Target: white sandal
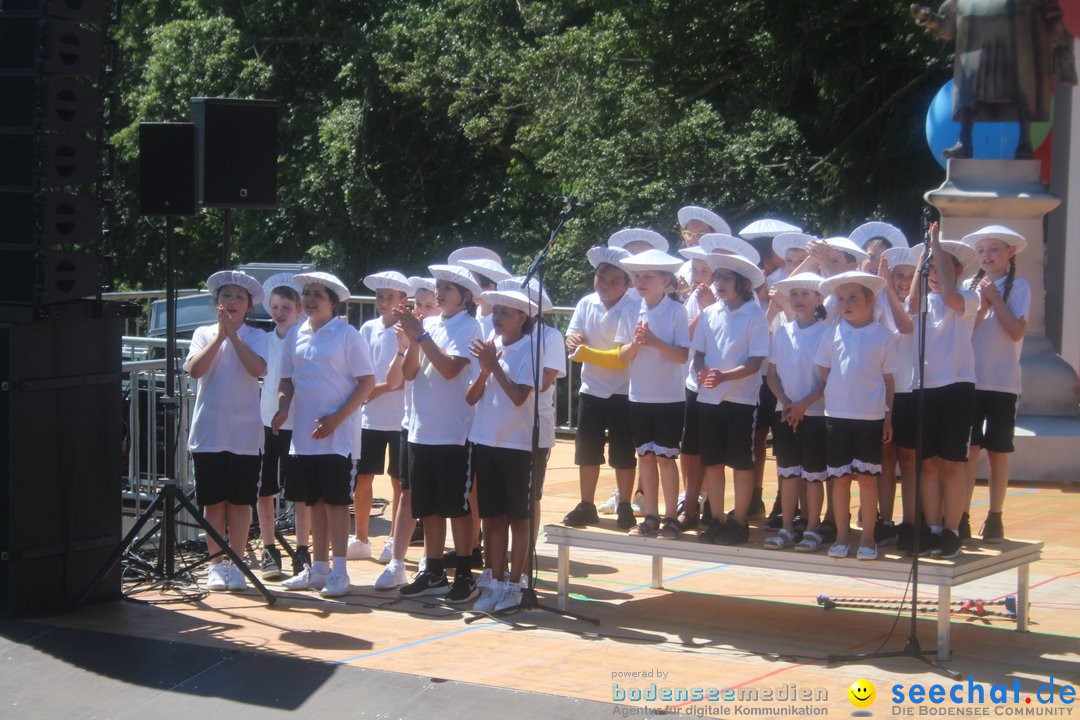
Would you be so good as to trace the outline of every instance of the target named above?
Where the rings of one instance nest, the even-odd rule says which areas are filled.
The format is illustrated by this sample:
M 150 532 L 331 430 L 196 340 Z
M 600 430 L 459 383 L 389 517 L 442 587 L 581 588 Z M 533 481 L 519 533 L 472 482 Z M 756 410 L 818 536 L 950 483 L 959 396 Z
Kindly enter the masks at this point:
M 795 534 L 787 529 L 781 528 L 775 535 L 767 537 L 764 541 L 764 546 L 766 549 L 775 550 L 785 549 L 794 546 L 796 541 Z
M 815 552 L 819 550 L 823 542 L 822 536 L 817 531 L 804 531 L 802 539 L 798 543 L 794 545 L 794 550 L 800 552 Z

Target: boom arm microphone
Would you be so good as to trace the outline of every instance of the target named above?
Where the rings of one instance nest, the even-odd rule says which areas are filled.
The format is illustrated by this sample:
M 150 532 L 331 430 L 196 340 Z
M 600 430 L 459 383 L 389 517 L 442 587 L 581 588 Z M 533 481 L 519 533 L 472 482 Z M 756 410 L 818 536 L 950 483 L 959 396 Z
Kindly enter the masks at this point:
M 588 208 L 593 205 L 592 201 L 582 199 L 575 196 L 555 196 L 554 200 L 559 203 L 577 208 Z

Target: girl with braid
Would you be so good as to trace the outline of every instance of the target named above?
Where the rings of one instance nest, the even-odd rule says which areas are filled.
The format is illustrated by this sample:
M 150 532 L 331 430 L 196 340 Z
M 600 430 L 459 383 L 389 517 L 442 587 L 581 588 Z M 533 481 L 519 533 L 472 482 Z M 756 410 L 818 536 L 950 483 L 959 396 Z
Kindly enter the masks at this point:
M 1014 450 L 1013 443 L 1017 404 L 1021 388 L 1020 358 L 1030 304 L 1030 288 L 1024 277 L 1016 277 L 1016 255 L 1026 247 L 1026 239 L 1008 227 L 989 226 L 964 237 L 962 241 L 977 252 L 980 268 L 969 286 L 978 292 L 980 303 L 972 339 L 975 353 L 976 397 L 976 414 L 967 471 L 967 507 L 969 511 L 975 480 L 975 468 L 980 449 L 986 449 L 990 466 L 989 489 L 989 510 L 982 532 L 983 542 L 996 543 L 1004 540 L 1002 513 L 1008 478 L 1008 455 Z

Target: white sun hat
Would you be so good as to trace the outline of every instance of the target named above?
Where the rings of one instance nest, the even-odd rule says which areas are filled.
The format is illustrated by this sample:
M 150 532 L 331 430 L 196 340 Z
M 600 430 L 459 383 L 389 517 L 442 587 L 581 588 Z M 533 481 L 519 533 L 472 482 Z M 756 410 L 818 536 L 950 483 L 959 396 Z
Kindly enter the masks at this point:
M 859 246 L 852 242 L 849 238 L 841 236 L 823 238 L 823 241 L 833 249 L 852 255 L 858 260 L 861 261 L 869 258 L 869 254 Z
M 727 222 L 717 214 L 705 208 L 691 205 L 680 208 L 677 215 L 679 225 L 684 228 L 691 220 L 697 220 L 709 226 L 716 233 L 721 233 L 730 234 L 731 230 Z
M 999 225 L 991 225 L 980 229 L 963 237 L 960 241 L 974 248 L 981 239 L 992 238 L 998 239 L 1015 248 L 1017 253 L 1021 252 L 1027 245 L 1026 239 L 1017 232 L 1007 227 Z
M 262 303 L 268 314 L 271 312 L 269 307 L 270 297 L 273 291 L 280 287 L 292 288 L 299 296 L 302 292 L 302 286 L 294 281 L 295 273 L 289 272 L 282 272 L 273 275 L 268 278 L 262 283 L 263 297 Z
M 310 271 L 295 275 L 294 280 L 303 287 L 312 283 L 321 285 L 331 290 L 338 296 L 339 302 L 343 302 L 349 299 L 351 295 L 349 290 L 345 284 L 333 274 L 321 271 Z
M 382 289 L 387 289 L 402 292 L 408 295 L 412 289 L 412 287 L 407 277 L 401 273 L 396 271 L 384 271 L 371 274 L 364 278 L 363 282 L 365 286 L 374 291 Z
M 249 293 L 252 305 L 263 303 L 264 295 L 263 286 L 253 277 L 241 271 L 233 270 L 226 270 L 213 273 L 206 281 L 208 291 L 214 293 L 220 288 L 226 285 L 232 285 L 241 287 Z
M 733 254 L 738 255 L 747 259 L 756 265 L 760 263 L 760 254 L 751 244 L 740 238 L 724 233 L 718 233 L 705 234 L 699 241 L 699 247 L 710 253 Z
M 916 266 L 918 263 L 920 248 L 916 247 L 911 248 L 907 247 L 893 247 L 883 252 L 882 255 L 890 269 L 894 269 L 900 266 Z
M 468 259 L 461 259 L 450 264 L 458 265 L 478 274 L 482 275 L 497 283 L 501 280 L 511 277 L 512 274 L 500 263 L 494 260 L 487 258 L 470 258 Z
M 485 259 L 492 260 L 501 265 L 502 261 L 500 256 L 495 252 L 487 248 L 476 246 L 465 246 L 454 251 L 449 255 L 447 264 L 456 265 L 462 260 L 479 259 Z
M 610 236 L 607 243 L 609 247 L 625 248 L 627 244 L 634 242 L 644 242 L 649 244 L 652 248 L 661 252 L 666 252 L 669 248 L 669 243 L 659 232 L 642 228 L 628 228 L 617 231 Z
M 520 288 L 515 290 L 511 289 L 491 291 L 484 291 L 479 297 L 492 306 L 499 305 L 509 307 L 523 312 L 527 315 L 531 316 L 535 314 L 535 306 L 523 292 Z
M 631 256 L 629 252 L 620 247 L 597 246 L 589 249 L 586 254 L 588 260 L 593 267 L 597 268 L 600 264 L 605 263 L 619 267 L 622 260 Z
M 637 255 L 633 255 L 620 261 L 621 266 L 629 272 L 640 272 L 652 270 L 674 273 L 678 271 L 684 263 L 682 259 L 672 256 L 658 249 L 651 249 Z
M 530 278 L 526 288 L 522 286 L 524 280 L 524 276 L 515 276 L 498 283 L 497 288 L 498 291 L 514 289 L 519 290 L 534 301 L 536 297 L 539 285 L 536 277 Z M 553 306 L 552 302 L 545 289 L 541 289 L 541 312 L 547 312 L 551 310 Z
M 415 276 L 411 276 L 407 279 L 410 285 L 410 296 L 414 297 L 419 290 L 426 290 L 433 293 L 436 292 L 435 278 Z
M 766 281 L 764 275 L 760 268 L 749 260 L 739 255 L 728 255 L 711 253 L 706 257 L 707 261 L 713 270 L 722 269 L 728 269 L 750 280 L 752 288 L 757 289 Z
M 801 232 L 802 228 L 779 220 L 766 218 L 766 219 L 757 220 L 744 227 L 738 234 L 745 239 L 751 239 L 765 237 L 772 238 L 782 233 L 789 232 Z
M 873 221 L 862 224 L 850 233 L 849 238 L 852 242 L 861 248 L 865 248 L 867 244 L 871 239 L 879 237 L 883 238 L 890 243 L 891 247 L 908 247 L 908 242 L 902 231 L 889 223 L 877 221 Z
M 885 286 L 885 279 L 879 276 L 861 271 L 847 271 L 833 276 L 821 282 L 819 293 L 823 295 L 831 295 L 841 286 L 847 284 L 858 284 L 870 289 L 876 297 Z
M 775 289 L 779 292 L 787 294 L 792 290 L 801 288 L 814 290 L 820 294 L 823 278 L 816 273 L 808 272 L 801 272 L 774 283 L 769 287 Z
M 809 242 L 817 239 L 812 235 L 801 232 L 785 232 L 777 235 L 773 238 L 772 245 L 773 251 L 779 258 L 784 258 L 787 251 L 793 249 L 806 250 L 807 246 Z
M 963 267 L 956 280 L 962 280 L 974 275 L 978 269 L 979 263 L 978 255 L 975 248 L 963 242 L 954 240 L 941 240 L 940 243 L 943 251 L 957 258 Z
M 472 276 L 471 272 L 467 269 L 458 265 L 432 265 L 428 267 L 434 279 L 447 281 L 455 283 L 463 287 L 471 292 L 476 299 L 483 292 L 479 285 Z

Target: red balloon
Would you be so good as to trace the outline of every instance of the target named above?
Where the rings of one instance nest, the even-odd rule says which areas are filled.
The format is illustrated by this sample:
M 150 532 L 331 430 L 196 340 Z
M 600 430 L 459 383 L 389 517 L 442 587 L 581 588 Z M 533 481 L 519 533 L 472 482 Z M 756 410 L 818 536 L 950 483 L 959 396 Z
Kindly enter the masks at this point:
M 1041 181 L 1048 184 L 1050 180 L 1052 161 L 1052 151 L 1053 131 L 1051 130 L 1042 144 L 1033 151 L 1033 158 L 1041 161 L 1040 174 Z

